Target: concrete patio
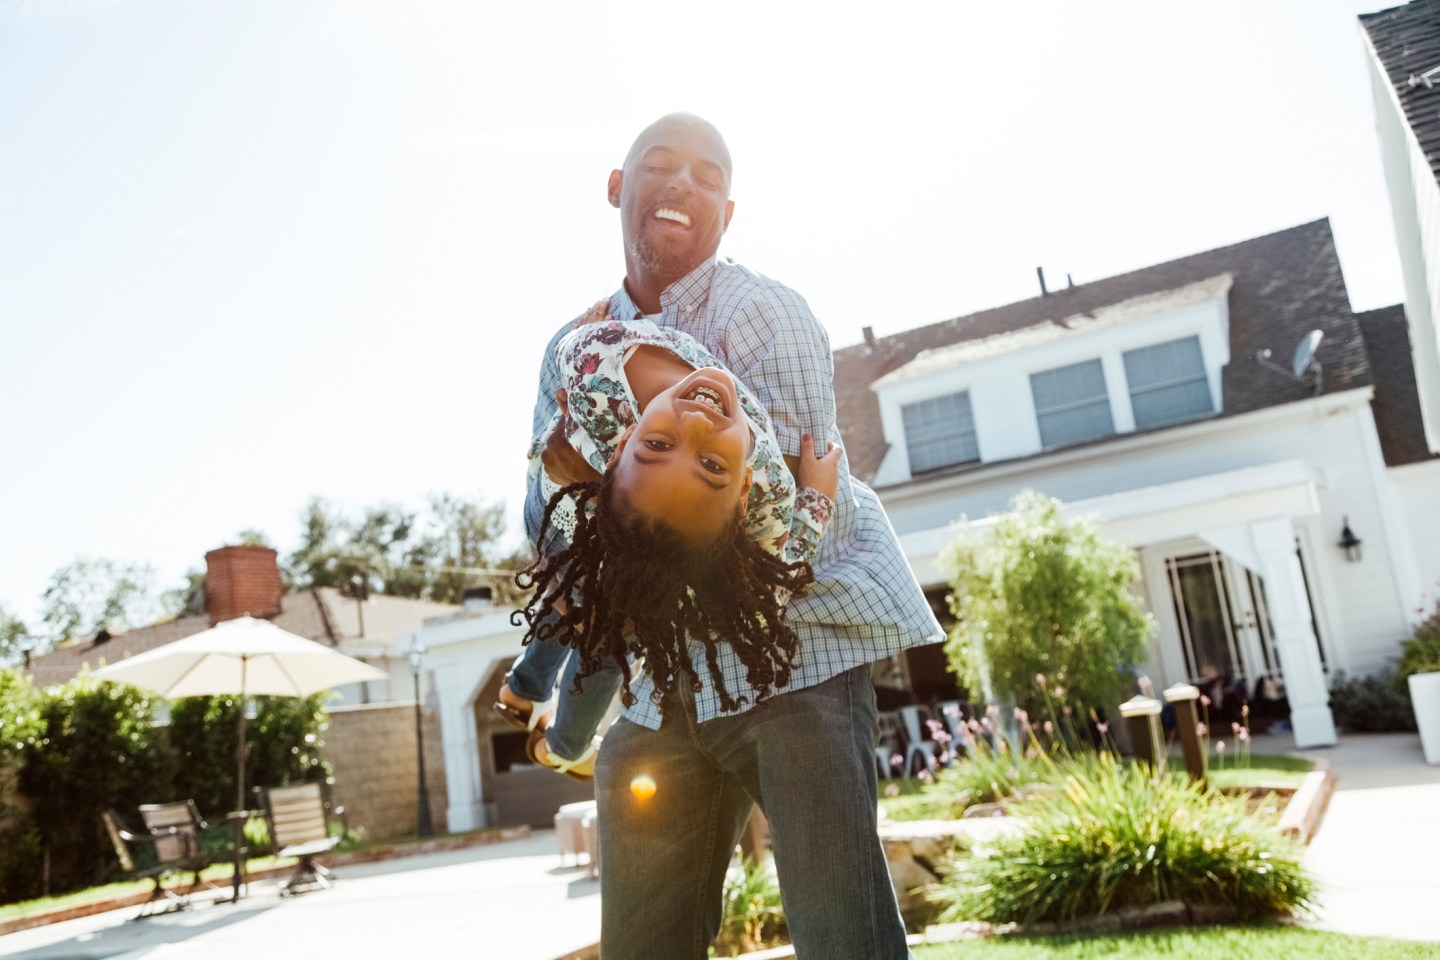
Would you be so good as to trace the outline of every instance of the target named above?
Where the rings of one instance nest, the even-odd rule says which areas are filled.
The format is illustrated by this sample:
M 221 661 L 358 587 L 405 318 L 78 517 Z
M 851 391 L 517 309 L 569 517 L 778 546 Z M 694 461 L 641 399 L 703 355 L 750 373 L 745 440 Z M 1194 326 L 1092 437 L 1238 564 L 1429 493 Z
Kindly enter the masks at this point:
M 28 960 L 166 960 L 203 957 L 212 960 L 330 956 L 504 957 L 508 960 L 554 960 L 595 943 L 599 937 L 598 881 L 589 879 L 585 866 L 562 865 L 553 831 L 544 830 L 526 838 L 462 850 L 338 868 L 335 888 L 279 899 L 275 880 L 253 884 L 252 894 L 238 905 L 199 903 L 190 910 L 131 923 L 124 922 L 138 912 L 134 907 L 0 936 L 0 955 Z

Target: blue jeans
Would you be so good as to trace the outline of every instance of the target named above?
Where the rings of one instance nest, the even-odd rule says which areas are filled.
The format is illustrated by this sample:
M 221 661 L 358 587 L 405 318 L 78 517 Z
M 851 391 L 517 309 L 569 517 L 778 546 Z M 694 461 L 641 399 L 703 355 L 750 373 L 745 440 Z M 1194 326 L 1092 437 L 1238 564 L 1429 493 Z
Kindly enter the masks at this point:
M 698 724 L 684 684 L 681 703 L 667 712 L 659 732 L 619 719 L 607 736 L 595 771 L 601 854 L 602 960 L 700 960 L 719 928 L 724 877 L 753 801 L 767 814 L 788 927 L 799 960 L 902 960 L 910 956 L 877 828 L 876 778 L 873 756 L 878 724 L 869 667 L 858 667 L 812 687 L 785 693 L 747 712 Z M 655 796 L 645 801 L 632 795 L 631 781 L 644 773 L 656 782 Z
M 548 700 L 555 687 L 557 675 L 561 681 L 555 719 L 546 731 L 547 748 L 551 753 L 567 760 L 577 760 L 590 746 L 593 738 L 621 683 L 622 675 L 618 664 L 609 661 L 596 673 L 584 679 L 581 693 L 572 692 L 579 663 L 571 648 L 557 641 L 537 639 L 526 645 L 511 670 L 508 681 L 513 693 L 538 703 Z

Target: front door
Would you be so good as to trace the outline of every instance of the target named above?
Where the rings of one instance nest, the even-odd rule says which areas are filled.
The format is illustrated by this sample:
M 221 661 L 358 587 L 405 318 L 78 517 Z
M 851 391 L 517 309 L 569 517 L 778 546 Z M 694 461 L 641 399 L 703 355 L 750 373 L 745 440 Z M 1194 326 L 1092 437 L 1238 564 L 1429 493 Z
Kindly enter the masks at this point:
M 1167 557 L 1165 565 L 1187 675 L 1193 682 L 1220 678 L 1241 683 L 1250 691 L 1261 676 L 1278 674 L 1279 666 L 1275 655 L 1261 577 L 1212 550 Z

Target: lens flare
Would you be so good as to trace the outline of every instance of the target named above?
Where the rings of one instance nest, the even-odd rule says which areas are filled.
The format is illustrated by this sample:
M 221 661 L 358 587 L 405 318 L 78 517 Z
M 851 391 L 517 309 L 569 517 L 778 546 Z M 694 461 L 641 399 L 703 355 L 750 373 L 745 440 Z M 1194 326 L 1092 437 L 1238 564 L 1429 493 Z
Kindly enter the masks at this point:
M 657 787 L 654 779 L 647 774 L 642 774 L 633 778 L 630 785 L 631 794 L 637 799 L 643 801 L 649 800 L 655 795 Z

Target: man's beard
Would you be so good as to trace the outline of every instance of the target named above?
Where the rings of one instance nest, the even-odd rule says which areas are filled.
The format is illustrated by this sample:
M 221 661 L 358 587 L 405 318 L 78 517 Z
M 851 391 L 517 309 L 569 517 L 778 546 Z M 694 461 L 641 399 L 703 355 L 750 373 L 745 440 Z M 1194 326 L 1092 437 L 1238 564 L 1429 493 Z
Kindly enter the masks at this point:
M 642 231 L 631 241 L 631 253 L 635 263 L 643 269 L 662 278 L 677 279 L 690 271 L 692 265 L 684 261 L 683 255 L 677 251 L 661 249 L 651 242 Z

